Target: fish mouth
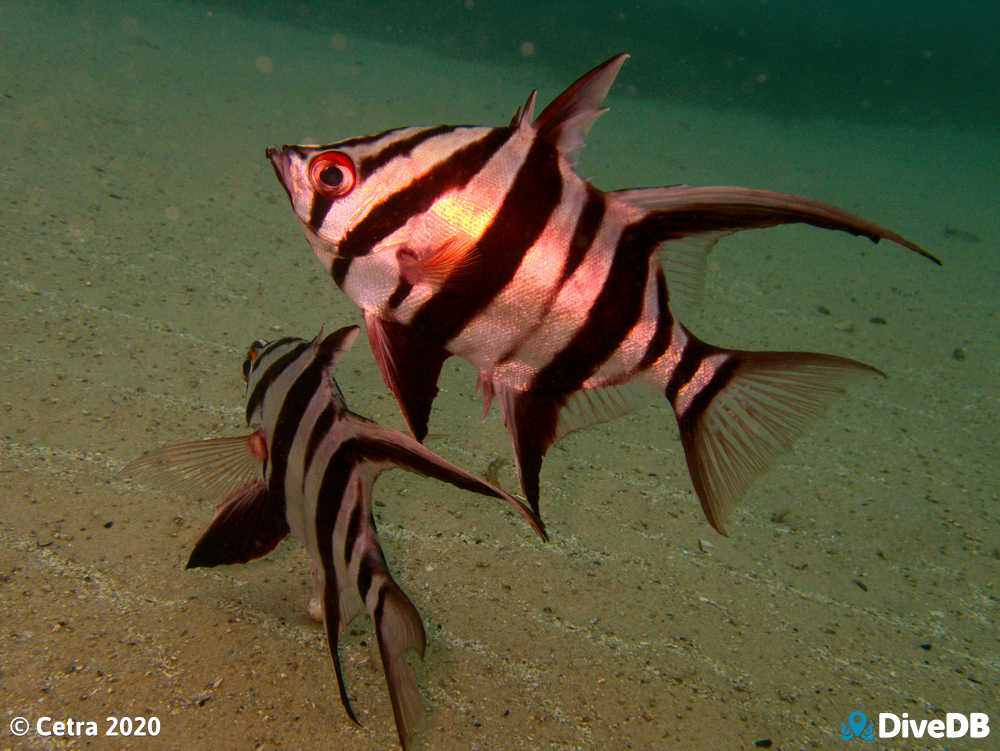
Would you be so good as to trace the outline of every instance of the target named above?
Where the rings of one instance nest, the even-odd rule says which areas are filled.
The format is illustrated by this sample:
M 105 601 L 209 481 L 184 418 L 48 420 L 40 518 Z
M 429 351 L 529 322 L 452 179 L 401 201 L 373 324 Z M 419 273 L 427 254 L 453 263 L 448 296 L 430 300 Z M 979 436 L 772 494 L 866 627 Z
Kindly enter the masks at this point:
M 287 153 L 289 149 L 288 145 L 280 148 L 273 146 L 267 146 L 265 152 L 267 158 L 270 162 L 279 181 L 291 201 L 292 197 L 286 178 L 289 168 L 290 161 Z

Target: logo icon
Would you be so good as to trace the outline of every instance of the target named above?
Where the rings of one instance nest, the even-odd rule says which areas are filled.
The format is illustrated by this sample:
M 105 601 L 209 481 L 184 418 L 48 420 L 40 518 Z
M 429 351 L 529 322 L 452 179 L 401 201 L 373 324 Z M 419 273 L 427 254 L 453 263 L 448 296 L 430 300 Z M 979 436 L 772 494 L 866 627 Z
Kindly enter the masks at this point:
M 874 740 L 874 723 L 869 722 L 864 712 L 856 711 L 849 714 L 847 723 L 841 723 L 841 729 L 840 738 L 843 740 L 849 740 L 853 738 L 857 738 L 868 741 Z

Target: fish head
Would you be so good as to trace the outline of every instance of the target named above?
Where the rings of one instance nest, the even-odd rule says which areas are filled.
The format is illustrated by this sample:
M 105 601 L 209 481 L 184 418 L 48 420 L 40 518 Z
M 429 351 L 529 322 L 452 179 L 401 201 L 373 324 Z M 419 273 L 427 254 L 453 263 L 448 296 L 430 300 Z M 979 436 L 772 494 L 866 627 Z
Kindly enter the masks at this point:
M 342 393 L 334 377 L 338 359 L 350 349 L 360 330 L 358 326 L 347 326 L 327 335 L 323 329 L 310 343 L 300 338 L 286 337 L 271 341 L 256 340 L 249 347 L 243 363 L 243 373 L 246 386 L 246 420 L 248 425 L 264 435 L 269 443 L 287 393 L 303 374 L 313 368 L 323 371 L 327 376 L 320 386 L 321 398 L 330 401 L 338 414 L 347 408 Z
M 302 340 L 295 338 L 284 338 L 271 341 L 257 339 L 249 346 L 242 364 L 242 373 L 245 386 L 245 418 L 248 426 L 264 435 L 268 445 L 272 434 L 264 415 L 266 409 L 273 411 L 272 395 L 278 391 L 266 376 L 267 362 L 281 353 L 294 349 L 301 349 Z
M 254 369 L 262 351 L 268 347 L 269 343 L 265 340 L 257 339 L 248 347 L 242 367 L 243 379 L 245 384 L 249 382 L 250 375 Z
M 393 131 L 370 137 L 351 139 L 326 145 L 291 145 L 267 147 L 266 154 L 318 259 L 329 272 L 342 250 L 345 240 L 369 215 L 370 209 L 411 182 L 420 171 L 419 160 L 406 154 L 384 159 L 385 142 L 399 139 L 401 132 L 423 130 L 414 128 Z M 366 244 L 362 253 L 377 253 L 380 248 Z

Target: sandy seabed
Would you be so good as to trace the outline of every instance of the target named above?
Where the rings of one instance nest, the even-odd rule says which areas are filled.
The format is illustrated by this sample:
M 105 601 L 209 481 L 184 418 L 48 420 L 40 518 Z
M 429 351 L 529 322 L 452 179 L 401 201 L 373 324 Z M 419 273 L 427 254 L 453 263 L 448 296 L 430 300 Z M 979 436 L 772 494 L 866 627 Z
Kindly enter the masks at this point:
M 903 233 L 945 260 L 940 268 L 891 245 L 800 227 L 736 235 L 714 250 L 705 302 L 682 317 L 701 338 L 728 347 L 825 351 L 868 361 L 890 377 L 857 385 L 755 488 L 723 539 L 706 524 L 690 486 L 671 413 L 665 403 L 569 437 L 552 449 L 543 470 L 542 508 L 553 540 L 545 545 L 499 504 L 401 472 L 389 473 L 376 486 L 381 537 L 390 565 L 424 617 L 429 649 L 416 668 L 428 710 L 418 747 L 432 749 L 657 749 L 840 748 L 840 726 L 854 710 L 932 717 L 998 709 L 997 581 L 1000 394 L 996 185 L 999 136 L 946 123 L 935 129 L 825 121 L 787 122 L 646 100 L 628 84 L 627 65 L 580 166 L 602 189 L 672 183 L 749 185 L 793 192 L 838 204 Z M 360 322 L 360 315 L 315 262 L 263 154 L 265 144 L 328 141 L 399 125 L 505 121 L 534 86 L 545 102 L 570 81 L 540 80 L 514 53 L 510 68 L 452 60 L 355 36 L 289 28 L 186 5 L 157 4 L 138 15 L 126 3 L 4 3 L 0 8 L 5 52 L 0 129 L 4 143 L 0 270 L 2 375 L 0 473 L 0 678 L 5 715 L 103 721 L 106 716 L 158 716 L 160 735 L 143 739 L 13 737 L 0 726 L 0 748 L 114 748 L 385 749 L 395 744 L 395 731 L 373 639 L 361 619 L 341 643 L 342 658 L 361 729 L 343 715 L 323 634 L 304 614 L 311 584 L 305 554 L 294 542 L 253 565 L 186 572 L 183 566 L 217 499 L 174 496 L 116 475 L 131 458 L 162 443 L 241 432 L 241 359 L 250 341 Z M 496 413 L 481 425 L 472 367 L 453 359 L 446 366 L 431 426 L 434 450 L 479 474 L 511 448 Z M 362 339 L 338 371 L 351 408 L 396 428 L 403 422 Z M 895 740 L 885 748 L 987 748 L 973 741 Z M 500 480 L 517 486 L 509 464 Z

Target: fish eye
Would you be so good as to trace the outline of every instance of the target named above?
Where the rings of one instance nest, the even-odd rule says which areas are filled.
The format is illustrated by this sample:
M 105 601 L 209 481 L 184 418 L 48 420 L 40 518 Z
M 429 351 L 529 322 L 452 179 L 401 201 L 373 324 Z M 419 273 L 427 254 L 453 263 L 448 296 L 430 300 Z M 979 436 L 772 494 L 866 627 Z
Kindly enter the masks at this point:
M 342 152 L 332 151 L 317 154 L 310 163 L 308 172 L 312 186 L 315 191 L 328 198 L 337 198 L 346 195 L 356 186 L 356 172 L 352 159 Z
M 259 356 L 262 351 L 268 344 L 261 340 L 256 340 L 249 348 L 247 352 L 242 366 L 243 374 L 243 379 L 246 383 L 255 366 Z

